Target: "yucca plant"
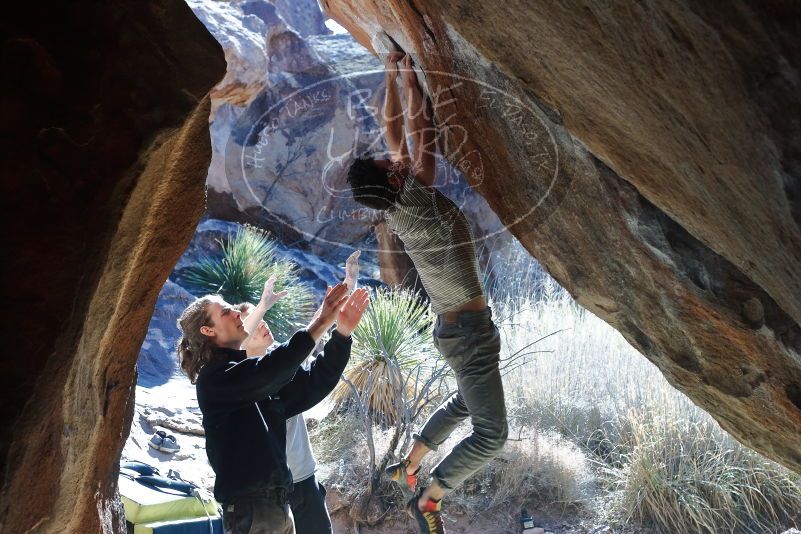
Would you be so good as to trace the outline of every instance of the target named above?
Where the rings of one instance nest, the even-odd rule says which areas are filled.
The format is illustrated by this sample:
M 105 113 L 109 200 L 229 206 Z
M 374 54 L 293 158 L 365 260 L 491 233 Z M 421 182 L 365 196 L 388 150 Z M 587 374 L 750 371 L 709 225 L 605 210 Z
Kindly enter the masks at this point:
M 234 234 L 218 241 L 223 253 L 219 256 L 205 256 L 184 271 L 182 279 L 188 290 L 198 296 L 213 293 L 219 294 L 228 302 L 234 304 L 244 302 L 257 303 L 261 296 L 265 281 L 271 276 L 276 276 L 275 291 L 288 290 L 288 294 L 275 303 L 265 316 L 265 320 L 278 340 L 286 339 L 313 314 L 313 296 L 310 288 L 300 281 L 294 262 L 276 256 L 276 244 L 263 230 L 246 225 L 238 228 Z
M 370 304 L 353 335 L 351 366 L 345 371 L 345 377 L 355 388 L 374 423 L 384 426 L 394 425 L 400 414 L 405 400 L 414 398 L 414 381 L 408 378 L 409 373 L 426 366 L 433 359 L 438 357 L 432 342 L 431 331 L 433 316 L 427 305 L 420 301 L 415 293 L 406 289 L 377 289 L 371 296 Z M 346 407 L 356 400 L 352 388 L 345 382 L 340 382 L 332 395 L 337 410 Z

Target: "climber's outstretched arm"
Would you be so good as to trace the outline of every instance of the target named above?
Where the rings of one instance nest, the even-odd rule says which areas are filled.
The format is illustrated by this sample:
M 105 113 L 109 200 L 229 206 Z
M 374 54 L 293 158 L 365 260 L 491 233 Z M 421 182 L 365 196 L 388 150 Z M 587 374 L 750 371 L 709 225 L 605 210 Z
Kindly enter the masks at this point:
M 399 93 L 397 85 L 398 69 L 397 62 L 403 58 L 404 52 L 390 52 L 385 59 L 385 79 L 386 91 L 384 105 L 382 112 L 385 129 L 385 136 L 390 152 L 390 160 L 395 161 L 402 161 L 407 164 L 409 163 L 409 156 L 403 124 L 404 117 Z
M 436 152 L 435 135 L 435 129 L 432 118 L 433 113 L 418 84 L 417 75 L 413 69 L 411 57 L 407 53 L 402 62 L 402 73 L 407 100 L 406 117 L 406 122 L 412 138 L 413 145 L 413 151 L 411 156 L 413 173 L 419 182 L 428 187 L 433 186 L 435 178 L 435 156 Z

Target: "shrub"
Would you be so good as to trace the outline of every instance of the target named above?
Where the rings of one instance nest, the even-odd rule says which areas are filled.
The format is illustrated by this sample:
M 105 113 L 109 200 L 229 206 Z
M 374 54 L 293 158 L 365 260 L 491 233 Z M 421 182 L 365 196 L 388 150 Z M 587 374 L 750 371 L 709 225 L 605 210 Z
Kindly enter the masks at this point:
M 258 303 L 266 280 L 271 276 L 276 276 L 275 291 L 288 290 L 288 294 L 276 303 L 265 315 L 265 320 L 278 340 L 287 338 L 313 314 L 313 296 L 310 288 L 301 282 L 293 262 L 276 256 L 276 244 L 263 231 L 251 226 L 241 226 L 235 234 L 219 241 L 222 251 L 220 256 L 207 256 L 200 259 L 197 264 L 187 268 L 182 277 L 189 291 L 199 296 L 211 293 L 219 294 L 229 303 L 251 302 Z
M 432 343 L 431 330 L 433 317 L 427 305 L 418 299 L 416 294 L 406 289 L 377 289 L 371 296 L 371 302 L 353 336 L 351 365 L 345 373 L 345 378 L 353 384 L 366 405 L 368 413 L 374 422 L 386 426 L 393 425 L 400 415 L 405 400 L 414 397 L 414 385 L 409 379 L 408 372 L 438 355 Z M 332 394 L 337 409 L 349 406 L 353 401 L 353 389 L 345 382 L 340 382 Z
M 523 367 L 517 368 L 504 379 L 511 422 L 518 427 L 535 428 L 538 433 L 557 432 L 580 447 L 609 485 L 609 514 L 603 521 L 644 524 L 659 532 L 780 532 L 793 525 L 801 509 L 800 478 L 735 441 L 707 414 L 669 384 L 657 367 L 631 347 L 619 333 L 589 312 L 578 312 L 570 302 L 560 298 L 541 301 L 523 301 L 510 308 L 515 312 L 501 328 L 504 355 L 511 354 L 550 334 L 540 345 L 550 350 L 537 352 Z
M 709 419 L 698 420 L 657 418 L 650 421 L 631 410 L 632 443 L 623 468 L 615 472 L 616 482 L 622 493 L 618 504 L 620 511 L 626 519 L 654 526 L 659 532 L 738 532 L 761 533 L 773 531 L 792 522 L 801 507 L 801 488 L 798 477 L 737 443 Z

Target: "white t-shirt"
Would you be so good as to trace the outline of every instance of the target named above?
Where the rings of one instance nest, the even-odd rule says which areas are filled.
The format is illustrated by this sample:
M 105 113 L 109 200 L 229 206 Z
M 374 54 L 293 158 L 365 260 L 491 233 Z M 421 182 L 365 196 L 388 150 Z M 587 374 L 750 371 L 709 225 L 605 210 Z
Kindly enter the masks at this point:
M 295 483 L 305 480 L 314 474 L 316 470 L 316 461 L 314 457 L 309 438 L 305 421 L 301 413 L 288 419 L 287 420 L 287 437 L 286 444 L 287 464 L 292 474 Z M 301 366 L 308 370 L 311 358 L 305 361 Z
M 316 462 L 311 447 L 305 422 L 302 413 L 292 417 L 287 420 L 287 443 L 286 447 L 287 459 L 287 464 L 290 469 L 295 483 L 305 480 L 314 474 L 316 469 Z

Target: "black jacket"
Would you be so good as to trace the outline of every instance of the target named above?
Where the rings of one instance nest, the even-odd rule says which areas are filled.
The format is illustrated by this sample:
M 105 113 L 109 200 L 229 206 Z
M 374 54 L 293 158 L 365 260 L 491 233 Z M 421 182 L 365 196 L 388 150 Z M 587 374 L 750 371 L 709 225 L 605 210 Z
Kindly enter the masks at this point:
M 217 357 L 201 368 L 196 384 L 198 403 L 203 415 L 208 460 L 216 475 L 214 494 L 219 503 L 228 503 L 237 497 L 257 490 L 279 488 L 292 489 L 292 476 L 286 462 L 286 419 L 311 408 L 323 399 L 336 385 L 349 359 L 352 340 L 335 332 L 307 372 L 299 366 L 314 348 L 315 342 L 307 331 L 301 330 L 266 355 L 258 358 L 247 358 L 244 350 L 217 349 Z

